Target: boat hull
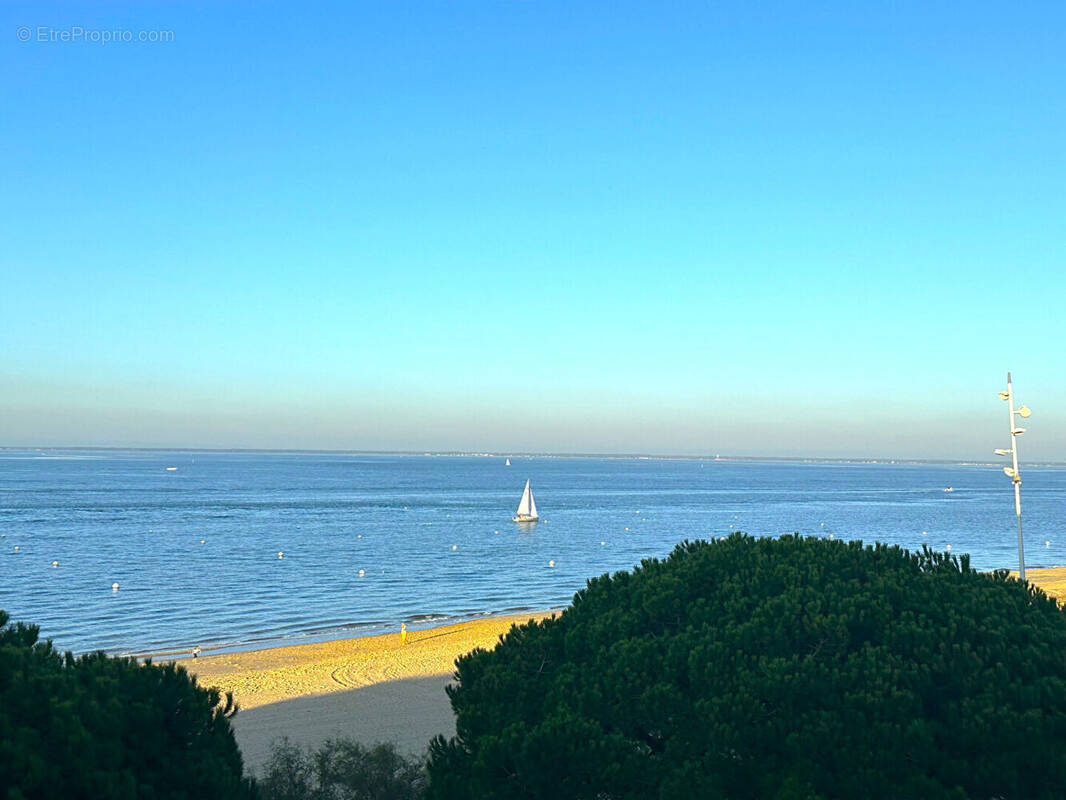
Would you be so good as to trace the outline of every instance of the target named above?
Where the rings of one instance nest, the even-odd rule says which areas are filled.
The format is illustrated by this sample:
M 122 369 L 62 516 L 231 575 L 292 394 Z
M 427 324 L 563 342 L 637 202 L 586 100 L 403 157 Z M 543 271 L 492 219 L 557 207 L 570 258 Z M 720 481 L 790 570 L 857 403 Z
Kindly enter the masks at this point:
M 517 523 L 530 522 L 534 522 L 538 521 L 539 517 L 535 516 L 520 515 L 512 517 L 512 521 Z

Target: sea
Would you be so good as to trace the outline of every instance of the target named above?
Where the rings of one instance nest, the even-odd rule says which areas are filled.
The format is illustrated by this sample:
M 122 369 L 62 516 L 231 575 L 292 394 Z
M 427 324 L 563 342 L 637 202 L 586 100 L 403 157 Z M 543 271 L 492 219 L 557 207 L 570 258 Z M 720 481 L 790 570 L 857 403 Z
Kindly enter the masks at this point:
M 633 568 L 644 559 L 665 557 L 682 540 L 720 538 L 739 530 L 760 538 L 794 534 L 968 553 L 978 569 L 1018 568 L 1016 519 L 1011 485 L 999 464 L 896 463 L 524 456 L 447 455 L 0 449 L 0 606 L 15 620 L 34 624 L 61 650 L 136 655 L 240 650 L 398 630 L 401 621 L 411 629 L 490 615 L 564 608 L 590 577 Z M 1027 568 L 1066 565 L 1066 466 L 1023 466 L 1022 504 Z M 528 478 L 542 519 L 534 524 L 515 524 L 511 519 Z

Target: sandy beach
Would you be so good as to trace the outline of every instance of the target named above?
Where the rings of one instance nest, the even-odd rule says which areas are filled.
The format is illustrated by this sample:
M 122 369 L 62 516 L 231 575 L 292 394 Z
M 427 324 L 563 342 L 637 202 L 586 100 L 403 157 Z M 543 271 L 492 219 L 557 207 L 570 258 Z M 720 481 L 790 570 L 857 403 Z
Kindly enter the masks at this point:
M 1066 567 L 1057 567 L 1038 569 L 1026 569 L 1027 580 L 1041 589 L 1048 595 L 1055 598 L 1062 604 L 1066 604 Z M 1012 575 L 1017 576 L 1017 571 L 1012 571 Z
M 366 743 L 389 740 L 411 755 L 423 752 L 432 736 L 454 734 L 454 720 L 444 688 L 452 677 L 456 657 L 478 647 L 490 649 L 515 624 L 550 616 L 552 612 L 495 617 L 409 632 L 404 646 L 398 633 L 206 656 L 181 661 L 205 685 L 232 692 L 241 709 L 233 724 L 248 769 L 256 772 L 269 755 L 271 742 L 283 736 L 304 746 L 316 746 L 330 737 L 350 737 Z

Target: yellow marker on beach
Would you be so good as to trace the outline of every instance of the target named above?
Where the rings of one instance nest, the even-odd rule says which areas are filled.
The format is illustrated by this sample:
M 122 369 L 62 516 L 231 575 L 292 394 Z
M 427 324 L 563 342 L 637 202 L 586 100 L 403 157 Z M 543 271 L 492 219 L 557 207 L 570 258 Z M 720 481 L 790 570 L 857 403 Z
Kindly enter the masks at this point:
M 407 635 L 406 624 L 401 622 L 401 628 L 400 637 L 401 645 L 406 645 Z

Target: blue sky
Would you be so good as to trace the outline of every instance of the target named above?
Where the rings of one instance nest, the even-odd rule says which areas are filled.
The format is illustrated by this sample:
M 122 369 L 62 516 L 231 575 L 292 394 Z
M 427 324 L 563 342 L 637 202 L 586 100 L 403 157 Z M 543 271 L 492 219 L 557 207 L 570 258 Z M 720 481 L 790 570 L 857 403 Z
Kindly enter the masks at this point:
M 0 272 L 0 444 L 502 450 L 978 458 L 1005 444 L 1006 411 L 995 395 L 1011 368 L 1020 398 L 1034 408 L 1022 456 L 1066 461 L 1066 374 L 1062 360 L 1066 290 L 1066 5 L 1046 4 L 598 3 L 492 0 L 381 2 L 369 3 L 15 3 L 0 7 Z M 174 32 L 169 43 L 39 41 L 73 29 Z

